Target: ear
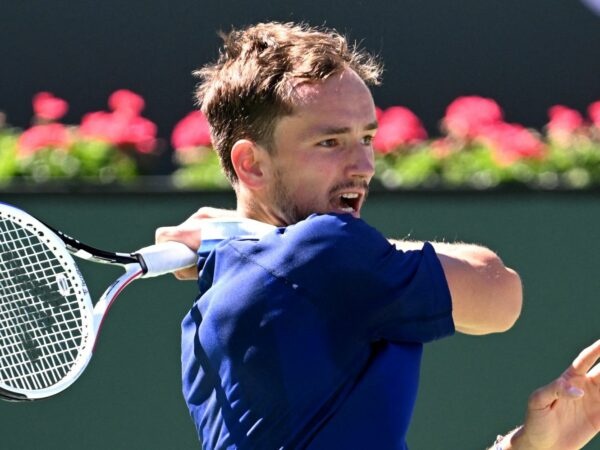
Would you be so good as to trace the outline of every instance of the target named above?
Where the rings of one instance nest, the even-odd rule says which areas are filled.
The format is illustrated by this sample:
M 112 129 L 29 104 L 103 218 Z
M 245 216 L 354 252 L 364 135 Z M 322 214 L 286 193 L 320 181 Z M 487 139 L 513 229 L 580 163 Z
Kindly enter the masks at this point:
M 265 165 L 268 164 L 268 156 L 265 150 L 252 141 L 244 139 L 240 139 L 234 144 L 231 151 L 231 160 L 240 183 L 252 188 L 257 188 L 262 187 L 265 183 Z

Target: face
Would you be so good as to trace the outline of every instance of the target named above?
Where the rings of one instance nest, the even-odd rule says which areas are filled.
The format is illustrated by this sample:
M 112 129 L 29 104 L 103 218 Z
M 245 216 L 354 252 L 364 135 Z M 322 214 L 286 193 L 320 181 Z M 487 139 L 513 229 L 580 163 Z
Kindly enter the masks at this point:
M 348 70 L 317 84 L 304 83 L 296 86 L 293 114 L 280 119 L 275 126 L 273 138 L 273 149 L 269 156 L 269 168 L 270 180 L 266 202 L 275 221 L 283 225 L 295 223 L 314 213 L 348 213 L 360 218 L 360 211 L 367 194 L 369 183 L 374 173 L 374 158 L 372 142 L 377 126 L 374 103 L 369 89 L 353 71 Z

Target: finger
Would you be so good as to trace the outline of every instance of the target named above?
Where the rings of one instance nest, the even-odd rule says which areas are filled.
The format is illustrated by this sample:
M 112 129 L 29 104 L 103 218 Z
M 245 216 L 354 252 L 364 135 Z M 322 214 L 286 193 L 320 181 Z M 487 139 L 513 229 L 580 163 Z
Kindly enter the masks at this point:
M 597 364 L 593 369 L 588 372 L 588 377 L 589 377 L 600 384 L 600 364 Z
M 201 207 L 188 219 L 197 219 L 216 218 L 235 217 L 239 215 L 236 210 L 229 210 L 217 208 L 209 207 Z
M 191 267 L 189 268 L 183 269 L 173 272 L 173 275 L 179 280 L 197 280 L 198 278 L 198 271 L 196 267 Z
M 583 390 L 574 386 L 567 382 L 562 378 L 558 378 L 558 379 L 547 385 L 535 391 L 529 398 L 528 406 L 530 411 L 539 411 L 551 407 L 558 399 L 576 399 L 582 397 L 584 394 Z
M 581 375 L 585 375 L 596 363 L 600 357 L 600 339 L 593 344 L 583 350 L 574 361 L 572 364 L 572 368 L 576 374 Z
M 169 236 L 173 234 L 172 230 L 176 227 L 160 227 L 155 230 L 155 243 L 160 243 L 165 242 L 169 240 Z
M 157 229 L 155 233 L 155 239 L 156 243 L 168 242 L 169 241 L 174 241 L 182 243 L 186 245 L 191 249 L 195 251 L 200 247 L 201 239 L 201 232 L 200 227 L 197 223 L 187 222 L 175 227 L 162 227 Z
M 199 236 L 194 236 L 201 228 L 202 219 L 215 218 L 236 217 L 240 215 L 236 211 L 210 207 L 201 207 L 198 210 L 179 225 L 175 226 L 167 226 L 158 228 L 155 233 L 155 239 L 156 243 L 164 242 L 173 240 L 182 242 L 194 249 L 198 249 L 200 242 Z

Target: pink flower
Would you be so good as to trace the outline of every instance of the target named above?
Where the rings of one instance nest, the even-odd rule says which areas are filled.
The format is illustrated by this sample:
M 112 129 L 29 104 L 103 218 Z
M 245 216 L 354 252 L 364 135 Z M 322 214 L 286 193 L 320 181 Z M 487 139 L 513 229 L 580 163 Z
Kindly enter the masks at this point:
M 126 113 L 116 112 L 109 113 L 109 112 L 100 111 L 87 114 L 83 117 L 79 130 L 82 136 L 89 138 L 102 140 L 118 146 L 132 146 L 142 153 L 148 153 L 154 150 L 156 143 L 157 126 L 149 120 L 139 116 L 132 116 Z
M 493 148 L 494 156 L 499 165 L 508 166 L 524 158 L 528 158 L 537 159 L 543 157 L 545 150 L 544 144 L 531 132 L 520 124 L 497 123 L 482 130 L 483 136 L 483 140 Z
M 145 106 L 145 102 L 143 98 L 130 90 L 122 89 L 116 91 L 110 95 L 108 102 L 110 109 L 114 111 L 133 116 L 139 115 Z
M 426 139 L 427 134 L 419 118 L 410 109 L 400 106 L 395 106 L 378 113 L 378 118 L 379 126 L 373 143 L 374 149 L 381 153 L 388 153 L 400 146 L 415 144 Z
M 554 105 L 548 111 L 549 119 L 550 119 L 547 125 L 548 131 L 551 135 L 559 136 L 560 135 L 571 134 L 577 131 L 583 124 L 583 117 L 578 111 L 561 105 Z
M 177 123 L 172 133 L 171 140 L 172 146 L 179 151 L 185 151 L 194 147 L 211 146 L 210 128 L 207 119 L 201 111 L 193 111 L 186 116 Z
M 157 140 L 157 127 L 152 121 L 139 116 L 145 105 L 144 99 L 140 96 L 131 91 L 123 89 L 114 92 L 109 98 L 109 106 L 114 112 L 100 111 L 86 114 L 83 118 L 79 130 L 81 135 L 88 138 L 102 140 L 117 146 L 132 146 L 142 153 L 148 153 L 154 150 Z
M 151 121 L 145 118 L 137 116 L 139 117 L 131 117 L 127 123 L 126 128 L 121 136 L 120 145 L 132 145 L 139 151 L 143 153 L 150 153 L 155 149 L 157 141 L 156 137 L 157 133 L 157 126 Z
M 66 113 L 68 109 L 68 103 L 64 100 L 54 96 L 52 93 L 46 92 L 40 92 L 33 97 L 33 108 L 35 116 L 40 119 L 50 121 L 61 119 Z
M 600 101 L 596 101 L 589 105 L 588 110 L 588 115 L 595 127 L 600 128 Z
M 501 108 L 494 100 L 477 96 L 464 96 L 456 99 L 447 107 L 443 122 L 444 126 L 449 133 L 454 136 L 463 139 L 472 139 L 480 135 L 483 128 L 503 121 L 503 114 Z
M 42 149 L 51 147 L 56 148 L 67 148 L 70 140 L 67 128 L 64 125 L 56 123 L 36 125 L 24 131 L 19 138 L 18 145 L 19 151 L 24 154 L 30 154 Z

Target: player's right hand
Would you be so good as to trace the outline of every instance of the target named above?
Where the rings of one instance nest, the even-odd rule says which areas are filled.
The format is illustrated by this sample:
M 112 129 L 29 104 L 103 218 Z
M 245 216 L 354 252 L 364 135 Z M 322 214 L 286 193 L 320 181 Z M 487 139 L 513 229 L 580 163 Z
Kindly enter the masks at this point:
M 193 250 L 197 251 L 202 241 L 202 223 L 203 219 L 212 218 L 237 217 L 238 213 L 233 210 L 228 210 L 209 207 L 202 207 L 179 225 L 159 227 L 155 233 L 155 243 L 161 243 L 171 241 L 181 242 Z M 190 267 L 173 273 L 177 279 L 184 280 L 196 280 L 198 277 L 198 272 L 196 267 Z

